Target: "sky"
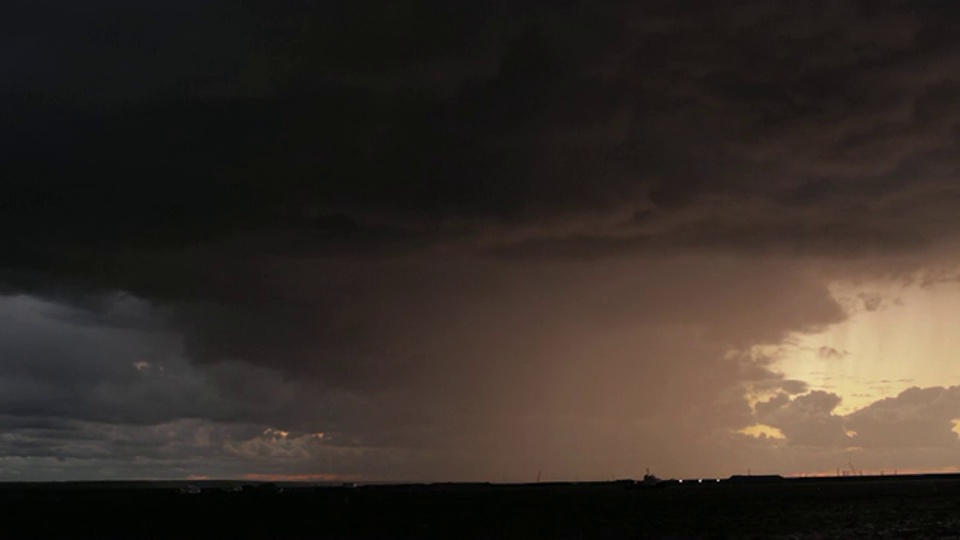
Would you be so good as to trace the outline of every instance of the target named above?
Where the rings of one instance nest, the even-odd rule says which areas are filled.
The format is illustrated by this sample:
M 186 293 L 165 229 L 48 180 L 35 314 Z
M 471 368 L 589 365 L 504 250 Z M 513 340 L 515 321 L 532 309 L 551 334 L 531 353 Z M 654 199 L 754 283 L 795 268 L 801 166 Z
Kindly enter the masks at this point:
M 356 0 L 225 1 L 11 0 L 0 24 L 0 172 L 0 480 L 229 478 L 352 481 L 471 481 L 598 480 L 641 476 L 647 468 L 662 477 L 720 477 L 736 474 L 960 470 L 960 105 L 960 17 L 952 2 L 939 0 L 723 1 Z

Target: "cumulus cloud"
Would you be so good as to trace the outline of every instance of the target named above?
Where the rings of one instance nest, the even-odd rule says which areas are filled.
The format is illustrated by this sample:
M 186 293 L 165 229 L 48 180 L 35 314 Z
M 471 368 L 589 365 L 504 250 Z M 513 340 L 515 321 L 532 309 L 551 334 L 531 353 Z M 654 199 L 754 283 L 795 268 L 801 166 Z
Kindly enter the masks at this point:
M 885 398 L 849 415 L 846 424 L 856 432 L 858 443 L 870 447 L 956 447 L 960 441 L 954 429 L 954 420 L 960 418 L 960 387 L 938 387 L 924 388 L 912 387 L 891 398 Z
M 838 395 L 822 391 L 814 391 L 792 398 L 784 393 L 767 401 L 758 403 L 755 407 L 758 419 L 761 423 L 777 428 L 790 444 L 809 446 L 835 446 L 844 447 L 849 445 L 850 439 L 844 427 L 844 419 L 832 413 L 842 400 Z
M 841 400 L 838 395 L 822 391 L 815 391 L 792 397 L 783 392 L 753 405 L 752 425 L 738 432 L 745 438 L 724 446 L 739 449 L 743 462 L 799 465 L 802 470 L 828 472 L 837 467 L 846 471 L 854 462 L 859 470 L 877 474 L 885 470 L 928 470 L 952 466 L 951 456 L 960 444 L 957 427 L 960 416 L 960 389 L 956 387 L 912 387 L 893 397 L 883 398 L 847 415 L 838 415 L 835 411 Z

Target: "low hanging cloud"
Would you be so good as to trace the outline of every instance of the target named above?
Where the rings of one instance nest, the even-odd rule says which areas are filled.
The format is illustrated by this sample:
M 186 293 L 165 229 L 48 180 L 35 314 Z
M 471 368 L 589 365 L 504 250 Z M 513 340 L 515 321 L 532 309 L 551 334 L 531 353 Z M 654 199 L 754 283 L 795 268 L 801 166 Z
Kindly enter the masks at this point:
M 825 287 L 799 273 L 772 271 L 768 283 L 742 282 L 742 268 L 753 263 L 734 259 L 710 259 L 710 272 L 703 272 L 705 260 L 636 261 L 625 274 L 621 263 L 518 268 L 511 264 L 450 265 L 423 291 L 416 290 L 424 265 L 390 266 L 385 273 L 344 275 L 345 281 L 365 285 L 341 303 L 320 303 L 344 292 L 342 283 L 321 283 L 288 289 L 313 309 L 283 301 L 261 303 L 257 314 L 273 319 L 259 325 L 256 315 L 243 327 L 245 311 L 182 306 L 147 317 L 158 327 L 134 331 L 131 347 L 85 385 L 71 379 L 80 406 L 62 405 L 54 393 L 32 393 L 34 417 L 140 426 L 201 417 L 226 430 L 233 424 L 255 432 L 229 446 L 238 471 L 281 470 L 254 455 L 272 456 L 316 467 L 322 473 L 393 478 L 516 478 L 537 465 L 569 478 L 602 462 L 627 473 L 636 467 L 636 454 L 646 438 L 659 431 L 670 435 L 662 444 L 644 449 L 650 462 L 678 459 L 677 451 L 721 428 L 737 429 L 750 419 L 743 391 L 749 384 L 800 393 L 805 387 L 770 370 L 768 363 L 728 354 L 730 347 L 747 347 L 758 340 L 774 343 L 799 327 L 813 329 L 843 318 Z M 48 341 L 70 343 L 69 333 L 99 320 L 107 337 L 131 331 L 106 325 L 115 309 L 99 308 L 86 317 L 51 303 L 23 298 L 9 310 L 21 318 L 25 304 L 38 313 L 33 326 L 47 329 Z M 361 460 L 361 471 L 312 459 L 307 447 L 293 441 L 375 455 L 394 464 L 390 471 Z M 82 346 L 73 343 L 57 362 L 88 372 Z M 323 440 L 261 436 L 268 433 L 324 433 Z M 729 309 L 734 298 L 751 305 L 750 314 Z M 368 348 L 347 349 L 359 329 Z M 190 313 L 200 314 L 187 334 L 180 325 Z M 276 293 L 282 299 L 291 283 L 280 281 Z M 746 325 L 754 313 L 763 314 L 763 324 Z M 475 276 L 485 276 L 470 290 L 461 287 Z M 151 349 L 146 345 L 160 336 L 165 348 Z M 105 377 L 115 371 L 125 375 L 116 384 Z M 41 372 L 37 384 L 56 385 Z M 436 287 L 447 287 L 448 295 L 437 298 Z M 415 320 L 403 320 L 404 312 L 419 313 Z M 662 288 L 668 277 L 675 283 L 669 291 Z M 794 296 L 770 293 L 795 289 Z
M 849 415 L 846 420 L 847 425 L 857 433 L 856 440 L 865 447 L 891 447 L 895 448 L 928 447 L 954 448 L 960 444 L 954 422 L 960 418 L 960 387 L 938 387 L 924 388 L 912 387 L 891 398 L 885 398 Z
M 754 417 L 759 427 L 743 432 L 750 435 L 769 452 L 782 457 L 789 455 L 794 462 L 807 463 L 808 471 L 816 469 L 818 463 L 821 471 L 828 471 L 838 464 L 846 472 L 855 460 L 861 469 L 874 473 L 884 470 L 925 470 L 954 467 L 952 458 L 960 444 L 957 426 L 960 419 L 960 387 L 911 387 L 894 397 L 884 398 L 844 416 L 834 413 L 842 398 L 835 394 L 819 391 L 793 397 L 783 393 L 754 405 Z M 763 459 L 763 451 L 743 449 L 755 459 Z M 809 459 L 804 460 L 798 452 L 807 452 Z M 777 438 L 767 435 L 776 432 Z
M 806 446 L 849 447 L 852 441 L 845 428 L 843 417 L 832 414 L 842 400 L 838 395 L 822 391 L 815 391 L 792 398 L 783 393 L 765 402 L 758 403 L 755 407 L 758 419 L 761 423 L 779 429 L 788 444 Z

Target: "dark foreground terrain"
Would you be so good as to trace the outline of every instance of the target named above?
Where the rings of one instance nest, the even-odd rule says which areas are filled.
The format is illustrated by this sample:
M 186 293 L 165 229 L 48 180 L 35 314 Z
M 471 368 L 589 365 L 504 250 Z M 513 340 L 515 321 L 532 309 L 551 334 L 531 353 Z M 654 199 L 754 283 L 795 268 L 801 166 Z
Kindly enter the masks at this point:
M 657 537 L 857 538 L 960 538 L 960 477 L 941 477 L 814 479 L 763 481 L 686 482 L 653 488 L 635 487 L 623 482 L 594 484 L 371 486 L 345 487 L 288 486 L 281 491 L 264 486 L 229 489 L 229 484 L 202 484 L 200 493 L 184 494 L 171 484 L 132 483 L 102 484 L 0 484 L 0 538 L 46 537 L 189 538 L 629 538 Z

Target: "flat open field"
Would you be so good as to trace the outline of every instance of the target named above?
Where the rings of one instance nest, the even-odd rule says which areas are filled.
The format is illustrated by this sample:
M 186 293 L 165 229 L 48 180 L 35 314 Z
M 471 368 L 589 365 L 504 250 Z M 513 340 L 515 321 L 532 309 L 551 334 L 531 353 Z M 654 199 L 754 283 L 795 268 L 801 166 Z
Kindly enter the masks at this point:
M 260 488 L 234 492 L 221 489 L 226 485 L 203 484 L 201 494 L 180 494 L 171 484 L 0 484 L 0 538 L 34 536 L 152 538 L 637 538 L 656 537 L 837 538 L 960 538 L 960 477 L 943 477 L 810 479 L 770 482 L 687 483 L 657 488 L 631 488 L 622 483 L 512 485 L 462 484 L 340 487 L 286 486 L 282 493 Z

